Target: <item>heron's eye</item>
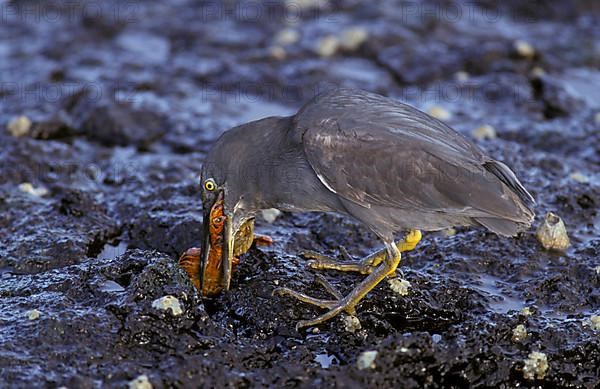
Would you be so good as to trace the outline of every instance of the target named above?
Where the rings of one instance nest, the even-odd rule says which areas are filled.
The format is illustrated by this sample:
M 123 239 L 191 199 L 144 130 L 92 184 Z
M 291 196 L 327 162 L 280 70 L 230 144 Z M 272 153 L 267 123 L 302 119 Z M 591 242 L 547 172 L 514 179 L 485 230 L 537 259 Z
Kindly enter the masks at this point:
M 207 179 L 204 184 L 204 188 L 208 191 L 212 191 L 216 189 L 216 185 L 213 179 Z

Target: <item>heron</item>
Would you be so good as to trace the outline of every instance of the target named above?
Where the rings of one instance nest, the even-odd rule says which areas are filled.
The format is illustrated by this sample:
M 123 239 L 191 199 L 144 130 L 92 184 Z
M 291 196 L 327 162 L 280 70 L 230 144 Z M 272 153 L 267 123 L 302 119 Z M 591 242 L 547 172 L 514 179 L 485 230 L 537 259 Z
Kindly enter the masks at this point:
M 273 208 L 290 212 L 333 212 L 352 217 L 377 236 L 384 245 L 380 250 L 360 260 L 339 260 L 316 253 L 308 253 L 312 269 L 359 272 L 366 277 L 344 296 L 322 277 L 318 278 L 333 298 L 321 299 L 284 287 L 275 288 L 274 294 L 289 296 L 327 310 L 312 319 L 299 321 L 297 328 L 318 325 L 344 312 L 354 315 L 357 304 L 385 278 L 394 276 L 401 261 L 401 253 L 415 248 L 422 237 L 422 231 L 436 231 L 459 226 L 481 226 L 501 236 L 512 237 L 531 226 L 534 216 L 534 199 L 507 165 L 490 157 L 470 140 L 441 121 L 411 106 L 377 94 L 357 89 L 339 88 L 316 96 L 291 116 L 264 118 L 235 127 L 223 133 L 208 152 L 201 170 L 204 229 L 199 261 L 200 274 L 207 265 L 214 240 L 210 235 L 210 215 L 216 204 L 222 207 L 222 235 L 219 239 L 219 290 L 228 290 L 230 286 L 235 236 L 263 210 Z

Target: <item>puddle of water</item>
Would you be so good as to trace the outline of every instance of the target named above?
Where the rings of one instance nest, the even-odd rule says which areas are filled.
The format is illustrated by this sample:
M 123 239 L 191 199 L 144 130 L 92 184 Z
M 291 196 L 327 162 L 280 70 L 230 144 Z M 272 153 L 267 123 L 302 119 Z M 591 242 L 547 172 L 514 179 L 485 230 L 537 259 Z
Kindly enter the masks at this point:
M 349 58 L 342 61 L 341 66 L 337 66 L 330 70 L 331 72 L 341 79 L 344 80 L 355 80 L 368 85 L 370 84 L 375 85 L 381 76 L 382 70 L 374 65 L 372 62 L 363 59 Z
M 239 105 L 241 114 L 238 119 L 240 124 L 272 116 L 287 116 L 295 113 L 296 109 L 262 98 L 256 97 L 247 97 L 246 99 L 242 98 L 241 101 L 232 101 L 233 106 Z
M 592 226 L 585 226 L 583 231 L 578 231 L 573 234 L 574 240 L 579 243 L 586 244 L 592 241 L 600 238 L 600 213 L 599 211 L 593 220 Z M 574 245 L 572 244 L 571 249 Z
M 288 116 L 296 113 L 298 107 L 300 102 L 290 102 L 291 105 L 295 103 L 296 107 L 278 102 L 272 97 L 267 94 L 261 95 L 253 95 L 249 93 L 239 92 L 233 92 L 214 91 L 206 93 L 211 95 L 216 105 L 226 104 L 227 115 L 220 123 L 217 130 L 220 132 L 230 129 L 232 127 L 256 120 L 272 116 Z
M 0 277 L 3 277 L 4 275 L 9 276 L 14 272 L 14 269 L 10 267 L 3 267 L 1 268 L 0 269 Z
M 506 293 L 504 289 L 508 288 L 505 282 L 495 277 L 487 275 L 481 275 L 478 280 L 480 285 L 474 287 L 483 292 L 488 298 L 488 303 L 491 310 L 497 313 L 505 314 L 512 310 L 519 311 L 528 305 L 525 302 L 517 298 L 513 298 Z
M 125 288 L 116 282 L 111 280 L 107 280 L 100 285 L 99 290 L 105 292 L 121 292 L 125 291 Z
M 128 247 L 127 241 L 121 241 L 116 245 L 108 243 L 105 245 L 100 253 L 96 258 L 100 260 L 106 259 L 110 260 L 115 258 L 125 253 Z
M 330 336 L 326 334 L 319 333 L 317 334 L 307 334 L 306 339 L 309 340 L 315 340 L 319 341 L 323 343 L 327 343 L 329 341 L 330 337 Z
M 577 99 L 585 101 L 590 106 L 596 108 L 600 105 L 600 94 L 596 86 L 600 81 L 600 72 L 582 68 L 577 69 L 568 69 L 562 76 L 558 77 L 564 84 L 566 92 Z
M 320 366 L 324 369 L 328 369 L 331 365 L 335 365 L 339 364 L 339 360 L 338 359 L 335 355 L 331 354 L 330 354 L 325 351 L 325 352 L 315 355 L 314 361 L 320 364 Z

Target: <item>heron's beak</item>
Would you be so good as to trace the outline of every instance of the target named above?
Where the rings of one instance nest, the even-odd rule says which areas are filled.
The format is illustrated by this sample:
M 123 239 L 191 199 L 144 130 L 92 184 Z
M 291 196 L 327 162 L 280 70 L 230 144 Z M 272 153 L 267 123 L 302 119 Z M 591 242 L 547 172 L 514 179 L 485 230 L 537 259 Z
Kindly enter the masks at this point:
M 233 214 L 225 208 L 224 196 L 224 192 L 221 191 L 215 201 L 204 215 L 203 228 L 203 234 L 200 267 L 200 282 L 202 294 L 206 296 L 213 296 L 219 294 L 221 291 L 229 289 L 232 271 L 233 257 Z

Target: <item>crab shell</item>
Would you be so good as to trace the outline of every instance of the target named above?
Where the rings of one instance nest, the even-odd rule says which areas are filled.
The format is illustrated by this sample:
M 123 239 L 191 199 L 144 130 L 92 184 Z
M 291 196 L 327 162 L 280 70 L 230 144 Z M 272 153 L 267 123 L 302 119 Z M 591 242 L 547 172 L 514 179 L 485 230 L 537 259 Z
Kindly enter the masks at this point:
M 179 262 L 182 267 L 186 272 L 197 289 L 205 296 L 215 296 L 221 292 L 223 283 L 221 279 L 222 275 L 221 267 L 222 263 L 223 238 L 224 225 L 225 219 L 223 215 L 223 205 L 222 201 L 215 204 L 211 210 L 210 215 L 209 236 L 210 242 L 210 251 L 203 272 L 201 272 L 200 266 L 201 250 L 198 248 L 192 248 L 188 250 L 180 257 Z M 235 267 L 239 262 L 238 257 L 248 251 L 252 245 L 254 238 L 254 220 L 252 219 L 245 222 L 234 235 L 233 264 Z

